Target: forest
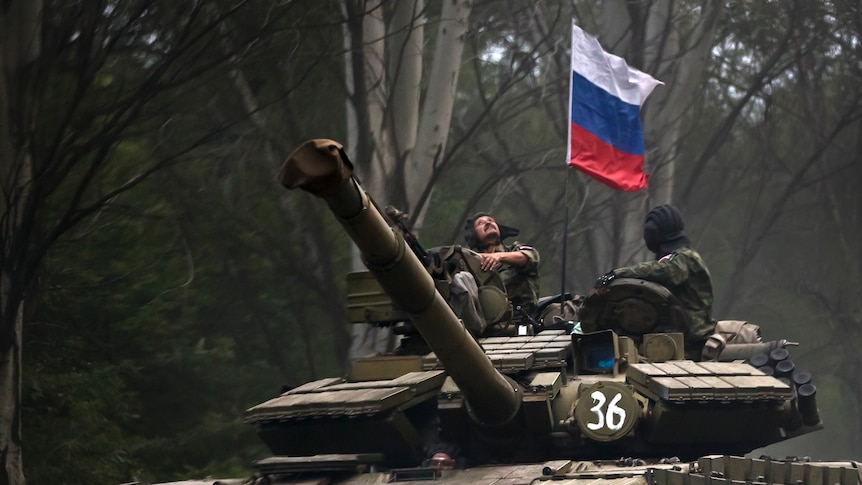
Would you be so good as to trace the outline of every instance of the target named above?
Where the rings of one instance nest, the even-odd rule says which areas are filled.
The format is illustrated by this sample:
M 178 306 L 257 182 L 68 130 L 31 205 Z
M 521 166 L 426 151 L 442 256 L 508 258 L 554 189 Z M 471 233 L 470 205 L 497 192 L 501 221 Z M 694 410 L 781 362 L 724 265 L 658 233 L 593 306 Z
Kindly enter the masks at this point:
M 747 320 L 760 326 L 765 338 L 799 342 L 790 351 L 797 366 L 813 373 L 826 429 L 754 452 L 777 457 L 806 455 L 816 459 L 862 459 L 862 375 L 859 371 L 862 311 L 862 12 L 859 0 L 314 0 L 7 0 L 0 2 L 0 457 L 0 484 L 84 484 L 247 476 L 267 451 L 243 417 L 244 410 L 308 380 L 347 373 L 351 357 L 386 350 L 394 337 L 385 329 L 347 323 L 344 275 L 361 267 L 351 243 L 319 200 L 279 186 L 275 173 L 293 149 L 312 137 L 342 141 L 363 185 L 381 206 L 394 205 L 404 211 L 423 245 L 463 244 L 463 221 L 477 211 L 489 211 L 541 252 L 541 293 L 586 293 L 604 271 L 650 257 L 641 241 L 643 217 L 652 205 L 674 203 L 685 215 L 687 234 L 710 268 L 715 290 L 714 319 Z M 637 192 L 618 192 L 565 165 L 572 21 L 633 66 L 662 81 L 642 108 L 649 187 Z

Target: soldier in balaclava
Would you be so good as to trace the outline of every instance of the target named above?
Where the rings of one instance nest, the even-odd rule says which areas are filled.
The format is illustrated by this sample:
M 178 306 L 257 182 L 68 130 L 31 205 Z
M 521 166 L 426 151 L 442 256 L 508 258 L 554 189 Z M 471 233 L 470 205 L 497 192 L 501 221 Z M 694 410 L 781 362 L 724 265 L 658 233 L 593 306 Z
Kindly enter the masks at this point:
M 647 248 L 657 256 L 655 260 L 615 269 L 599 278 L 596 283 L 597 288 L 604 288 L 615 278 L 636 278 L 654 282 L 663 285 L 679 300 L 688 316 L 689 325 L 685 333 L 685 352 L 688 359 L 700 360 L 704 344 L 710 335 L 714 334 L 715 326 L 711 314 L 713 299 L 713 290 L 709 272 L 700 255 L 690 247 L 690 240 L 684 233 L 684 222 L 679 210 L 672 205 L 664 204 L 651 209 L 645 218 L 643 238 Z

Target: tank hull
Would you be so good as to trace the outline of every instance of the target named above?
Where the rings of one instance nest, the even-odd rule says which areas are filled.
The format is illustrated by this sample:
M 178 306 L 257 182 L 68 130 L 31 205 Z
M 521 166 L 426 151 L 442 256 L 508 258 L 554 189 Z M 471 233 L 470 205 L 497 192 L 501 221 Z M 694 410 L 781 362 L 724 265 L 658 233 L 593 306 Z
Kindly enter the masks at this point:
M 751 484 L 768 485 L 796 484 L 809 485 L 860 485 L 860 462 L 850 461 L 822 462 L 782 461 L 723 455 L 709 455 L 690 462 L 668 460 L 649 462 L 640 460 L 598 461 L 582 461 L 560 460 L 513 465 L 486 466 L 454 470 L 438 470 L 427 468 L 400 469 L 383 472 L 349 470 L 351 463 L 362 469 L 361 457 L 344 456 L 320 456 L 316 462 L 321 465 L 328 460 L 345 468 L 339 473 L 313 472 L 314 462 L 295 463 L 285 460 L 271 460 L 266 466 L 270 468 L 268 485 L 330 484 L 335 485 L 364 485 L 393 483 L 416 484 L 431 482 L 449 485 L 472 485 L 531 484 L 549 481 L 556 485 L 669 485 L 692 484 L 727 485 Z M 258 484 L 254 479 L 245 479 L 172 482 L 160 485 L 241 485 Z M 305 470 L 299 478 L 280 475 L 271 470 L 294 470 L 298 469 Z

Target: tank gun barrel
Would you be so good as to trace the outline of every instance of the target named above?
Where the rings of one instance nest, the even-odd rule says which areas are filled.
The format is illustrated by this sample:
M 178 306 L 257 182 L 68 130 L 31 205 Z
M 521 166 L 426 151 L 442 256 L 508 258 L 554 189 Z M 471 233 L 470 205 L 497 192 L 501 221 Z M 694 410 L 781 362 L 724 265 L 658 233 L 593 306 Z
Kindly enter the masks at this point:
M 782 349 L 786 346 L 796 344 L 783 339 L 770 341 L 754 343 L 738 344 L 728 344 L 718 356 L 718 361 L 746 360 L 757 354 L 767 354 L 776 349 Z
M 365 264 L 396 305 L 407 312 L 415 326 L 465 396 L 473 419 L 484 425 L 501 425 L 509 423 L 520 410 L 521 389 L 515 382 L 499 373 L 438 292 L 430 275 L 399 234 L 391 229 L 384 217 L 353 176 L 353 168 L 340 143 L 324 139 L 316 139 L 305 143 L 294 151 L 283 165 L 279 174 L 279 182 L 288 189 L 300 188 L 324 199 L 332 212 L 359 249 Z

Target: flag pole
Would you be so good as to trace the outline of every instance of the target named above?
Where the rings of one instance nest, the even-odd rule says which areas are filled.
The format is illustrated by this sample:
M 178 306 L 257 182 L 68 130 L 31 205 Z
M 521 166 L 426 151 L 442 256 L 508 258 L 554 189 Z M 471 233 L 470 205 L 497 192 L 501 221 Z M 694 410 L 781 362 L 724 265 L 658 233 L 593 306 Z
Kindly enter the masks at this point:
M 564 219 L 562 239 L 561 278 L 560 303 L 560 311 L 563 312 L 565 300 L 566 288 L 567 248 L 569 213 L 568 195 L 570 174 L 571 170 L 571 157 L 572 115 L 573 87 L 573 76 L 570 63 L 568 74 L 569 86 L 568 91 L 569 95 L 567 109 L 566 124 L 567 128 L 565 169 L 566 173 L 564 184 Z M 570 47 L 571 64 L 574 62 L 574 47 L 575 49 L 574 37 L 572 36 Z M 575 29 L 575 22 L 572 18 L 572 29 Z
M 568 190 L 570 173 L 571 171 L 567 165 L 566 170 L 566 175 L 564 183 L 564 219 L 562 239 L 561 276 L 560 304 L 561 306 L 560 311 L 563 312 L 566 290 L 567 247 L 568 225 L 569 217 Z

